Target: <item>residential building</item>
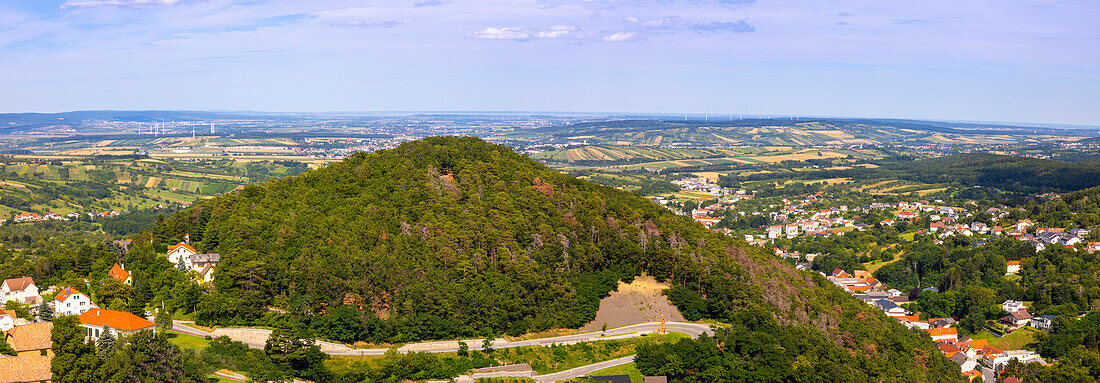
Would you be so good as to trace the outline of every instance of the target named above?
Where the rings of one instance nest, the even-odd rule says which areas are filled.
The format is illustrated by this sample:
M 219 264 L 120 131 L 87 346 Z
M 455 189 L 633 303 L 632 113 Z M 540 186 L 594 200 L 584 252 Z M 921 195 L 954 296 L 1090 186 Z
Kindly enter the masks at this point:
M 185 262 L 192 255 L 198 254 L 197 250 L 183 242 L 178 243 L 180 244 L 168 246 L 167 257 L 170 262 L 174 264 L 178 264 L 181 262 Z
M 68 287 L 54 297 L 56 298 L 53 302 L 55 315 L 79 315 L 84 313 L 93 307 L 89 297 L 72 287 Z
M 118 281 L 127 285 L 132 285 L 132 279 L 131 274 L 124 269 L 124 267 L 119 264 L 115 264 L 107 274 Z
M 958 334 L 956 328 L 931 328 L 925 331 L 931 336 L 933 341 L 949 341 L 953 343 L 958 341 Z
M 0 303 L 5 303 L 9 301 L 15 301 L 22 304 L 33 304 L 39 302 L 39 289 L 34 283 L 31 277 L 24 277 L 4 280 L 0 287 Z
M 51 366 L 53 356 L 51 336 L 53 326 L 52 322 L 37 323 L 17 326 L 1 334 L 6 342 L 17 354 L 13 357 L 0 357 L 0 382 L 39 382 L 48 381 L 52 379 Z
M 1011 329 L 1017 329 L 1021 327 L 1026 326 L 1030 324 L 1032 316 L 1025 309 L 1020 310 L 1011 312 L 1007 315 L 1001 319 L 1002 323 L 1003 323 Z
M 1007 264 L 1007 268 L 1006 275 L 1015 275 L 1019 273 L 1021 266 L 1021 262 L 1017 260 L 1018 261 L 1008 261 Z
M 1010 313 L 1021 310 L 1026 310 L 1027 307 L 1020 301 L 1006 300 L 1002 305 L 1003 310 Z
M 1053 315 L 1041 315 L 1039 316 L 1033 316 L 1030 323 L 1031 327 L 1041 330 L 1048 331 L 1052 329 L 1054 317 Z
M 89 338 L 95 340 L 104 334 L 101 333 L 106 325 L 109 331 L 117 337 L 122 336 L 127 336 L 142 330 L 151 329 L 156 326 L 154 323 L 127 312 L 116 311 L 97 308 L 94 308 L 80 315 L 80 325 L 85 331 L 85 335 Z
M 14 311 L 10 311 L 0 310 L 0 331 L 6 331 L 10 330 L 16 326 L 16 321 L 18 318 Z

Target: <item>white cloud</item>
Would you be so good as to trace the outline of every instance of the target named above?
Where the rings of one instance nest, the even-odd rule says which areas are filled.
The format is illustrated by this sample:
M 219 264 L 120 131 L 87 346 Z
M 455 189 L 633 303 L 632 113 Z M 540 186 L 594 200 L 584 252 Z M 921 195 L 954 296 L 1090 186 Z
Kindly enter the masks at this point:
M 564 37 L 569 35 L 578 30 L 578 28 L 574 26 L 556 25 L 545 30 L 536 32 L 534 35 L 537 38 L 555 38 Z
M 78 0 L 67 0 L 60 8 L 77 7 L 115 6 L 168 6 L 180 3 L 180 0 L 90 0 L 86 1 Z
M 634 32 L 618 32 L 611 35 L 604 37 L 603 40 L 609 42 L 620 42 L 627 41 L 634 37 L 637 34 Z
M 546 39 L 568 37 L 580 29 L 575 26 L 560 25 L 556 25 L 542 29 L 533 29 L 525 27 L 490 27 L 480 31 L 472 33 L 470 36 L 477 38 L 488 39 L 507 40 L 524 41 L 532 39 Z

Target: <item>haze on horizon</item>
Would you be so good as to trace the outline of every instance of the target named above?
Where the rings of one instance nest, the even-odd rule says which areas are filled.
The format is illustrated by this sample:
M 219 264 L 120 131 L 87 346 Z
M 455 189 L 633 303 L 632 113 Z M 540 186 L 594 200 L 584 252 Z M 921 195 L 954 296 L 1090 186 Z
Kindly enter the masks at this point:
M 817 3 L 740 0 L 418 0 L 396 1 L 330 0 L 17 0 L 0 3 L 0 112 L 47 112 L 102 109 L 135 110 L 377 111 L 402 110 L 619 112 L 624 113 L 727 113 L 875 117 L 1100 125 L 1100 5 L 1092 0 L 1028 0 L 992 2 L 910 1 L 884 3 L 870 0 Z

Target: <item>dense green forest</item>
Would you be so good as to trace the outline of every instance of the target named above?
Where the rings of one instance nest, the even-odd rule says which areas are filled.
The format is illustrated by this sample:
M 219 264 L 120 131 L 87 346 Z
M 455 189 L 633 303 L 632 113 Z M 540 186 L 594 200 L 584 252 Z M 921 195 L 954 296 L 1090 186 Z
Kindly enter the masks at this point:
M 852 374 L 874 376 L 889 370 L 912 381 L 934 381 L 953 372 L 928 338 L 913 333 L 835 288 L 822 278 L 798 272 L 761 251 L 714 232 L 632 194 L 585 182 L 556 172 L 507 149 L 472 138 L 430 138 L 371 154 L 358 153 L 323 169 L 254 186 L 197 204 L 159 223 L 153 233 L 158 243 L 173 243 L 188 232 L 199 251 L 217 251 L 225 257 L 216 272 L 215 291 L 202 297 L 195 316 L 201 324 L 257 324 L 292 318 L 299 325 L 330 339 L 398 342 L 506 333 L 515 334 L 561 327 L 577 327 L 592 319 L 600 301 L 620 280 L 628 280 L 644 272 L 677 286 L 669 298 L 695 318 L 741 321 L 740 311 L 750 310 L 775 319 L 774 326 L 751 327 L 742 334 L 750 338 L 770 336 L 771 332 L 796 331 L 822 347 L 806 347 L 806 362 L 819 374 L 831 374 L 825 362 L 845 354 L 857 360 Z M 907 347 L 883 347 L 900 342 Z

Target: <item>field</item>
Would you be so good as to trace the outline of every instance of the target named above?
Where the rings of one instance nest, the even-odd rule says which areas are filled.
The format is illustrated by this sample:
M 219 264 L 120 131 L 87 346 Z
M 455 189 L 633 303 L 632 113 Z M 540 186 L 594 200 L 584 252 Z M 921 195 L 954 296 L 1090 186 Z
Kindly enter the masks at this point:
M 591 376 L 599 376 L 622 375 L 629 375 L 632 383 L 644 383 L 644 376 L 638 369 L 634 363 L 630 363 L 623 365 L 609 368 L 596 371 L 588 375 Z
M 532 154 L 531 158 L 552 164 L 561 165 L 609 166 L 627 169 L 659 169 L 735 164 L 773 164 L 785 161 L 798 161 L 847 158 L 852 159 L 870 159 L 881 158 L 882 152 L 870 149 L 826 149 L 785 146 L 769 146 L 703 149 L 677 148 L 658 148 L 615 146 L 586 146 L 544 151 Z

